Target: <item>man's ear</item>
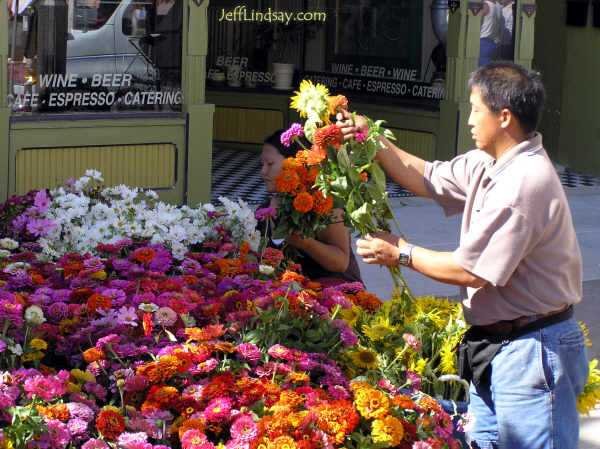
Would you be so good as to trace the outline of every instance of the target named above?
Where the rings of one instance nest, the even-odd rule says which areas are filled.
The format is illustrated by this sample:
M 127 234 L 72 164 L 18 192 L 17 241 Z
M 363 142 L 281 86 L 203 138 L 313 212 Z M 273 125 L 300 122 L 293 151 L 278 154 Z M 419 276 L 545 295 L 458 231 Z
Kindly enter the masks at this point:
M 499 112 L 499 114 L 500 126 L 505 129 L 506 129 L 514 123 L 516 119 L 515 118 L 513 114 L 509 109 L 505 108 Z

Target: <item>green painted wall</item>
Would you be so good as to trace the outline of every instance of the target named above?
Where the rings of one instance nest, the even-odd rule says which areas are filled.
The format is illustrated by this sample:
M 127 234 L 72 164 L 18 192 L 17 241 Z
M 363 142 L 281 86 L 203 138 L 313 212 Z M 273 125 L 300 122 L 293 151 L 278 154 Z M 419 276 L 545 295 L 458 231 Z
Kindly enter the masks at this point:
M 545 142 L 554 160 L 576 171 L 596 176 L 600 176 L 600 121 L 598 117 L 598 106 L 600 102 L 600 85 L 597 80 L 600 69 L 600 29 L 592 26 L 592 6 L 588 11 L 588 23 L 586 27 L 574 27 L 565 25 L 565 6 L 563 2 L 544 2 L 544 10 L 538 11 L 538 26 L 536 33 L 535 67 L 543 73 L 548 95 L 548 102 L 540 129 L 544 135 Z

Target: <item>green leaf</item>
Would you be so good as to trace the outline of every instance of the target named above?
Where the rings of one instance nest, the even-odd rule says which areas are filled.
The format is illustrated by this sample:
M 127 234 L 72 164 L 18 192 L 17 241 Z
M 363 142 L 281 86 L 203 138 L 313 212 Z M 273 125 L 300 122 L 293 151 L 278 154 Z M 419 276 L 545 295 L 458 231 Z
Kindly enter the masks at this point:
M 378 189 L 382 192 L 385 192 L 386 188 L 386 181 L 385 174 L 378 163 L 374 162 L 370 167 L 369 172 Z
M 177 342 L 178 341 L 175 335 L 167 329 L 164 329 L 164 330 L 168 337 L 170 341 L 175 342 Z
M 337 152 L 337 157 L 338 163 L 343 172 L 348 173 L 351 169 L 351 165 L 349 156 L 346 149 L 346 146 L 344 146 L 338 151 Z
M 372 227 L 371 213 L 371 209 L 372 209 L 371 205 L 367 203 L 363 203 L 359 208 L 353 211 L 350 215 L 353 220 L 366 228 Z

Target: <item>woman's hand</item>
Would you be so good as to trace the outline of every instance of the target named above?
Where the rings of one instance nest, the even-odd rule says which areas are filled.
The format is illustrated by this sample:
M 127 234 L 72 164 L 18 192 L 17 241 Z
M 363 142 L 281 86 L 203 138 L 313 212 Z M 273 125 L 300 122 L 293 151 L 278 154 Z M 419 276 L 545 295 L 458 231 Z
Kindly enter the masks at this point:
M 406 244 L 406 241 L 392 234 L 380 233 L 375 234 L 366 234 L 363 239 L 357 240 L 357 254 L 361 256 L 366 264 L 377 264 L 387 266 L 397 266 L 400 248 Z

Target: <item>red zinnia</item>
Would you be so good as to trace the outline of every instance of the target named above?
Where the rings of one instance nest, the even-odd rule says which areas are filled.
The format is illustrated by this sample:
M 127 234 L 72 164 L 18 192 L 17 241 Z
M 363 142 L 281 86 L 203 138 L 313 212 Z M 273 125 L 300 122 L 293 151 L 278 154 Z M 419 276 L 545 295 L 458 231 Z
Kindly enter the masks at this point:
M 314 201 L 312 195 L 306 192 L 300 192 L 296 197 L 293 202 L 294 208 L 300 212 L 305 213 L 309 212 L 313 207 Z
M 125 431 L 125 421 L 122 415 L 116 411 L 109 409 L 105 409 L 100 411 L 96 420 L 96 427 L 103 437 L 112 440 L 117 440 L 120 434 Z
M 137 249 L 134 253 L 134 258 L 139 262 L 144 263 L 148 263 L 152 261 L 155 257 L 156 255 L 155 251 L 149 248 L 139 248 L 141 249 Z
M 95 293 L 89 297 L 87 301 L 88 308 L 90 311 L 94 311 L 98 309 L 110 309 L 111 305 L 111 299 L 108 297 L 98 293 Z

